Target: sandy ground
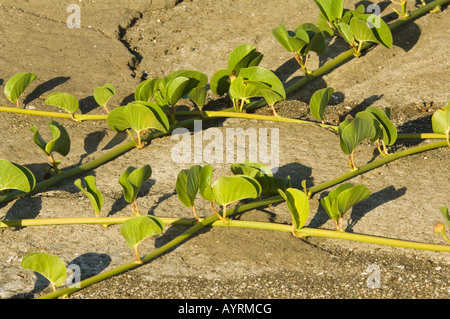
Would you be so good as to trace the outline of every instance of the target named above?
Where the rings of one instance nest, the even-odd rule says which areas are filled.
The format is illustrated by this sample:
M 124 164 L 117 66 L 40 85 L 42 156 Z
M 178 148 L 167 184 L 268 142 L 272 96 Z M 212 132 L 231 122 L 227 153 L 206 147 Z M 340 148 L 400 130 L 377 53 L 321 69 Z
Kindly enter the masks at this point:
M 211 77 L 215 71 L 225 67 L 229 53 L 240 44 L 252 44 L 265 55 L 261 65 L 273 71 L 288 85 L 303 75 L 295 62 L 272 37 L 271 30 L 283 22 L 289 30 L 304 22 L 317 23 L 318 11 L 313 1 L 196 0 L 177 3 L 173 1 L 78 1 L 81 11 L 81 28 L 67 28 L 67 4 L 52 0 L 19 2 L 0 0 L 0 86 L 17 72 L 35 72 L 39 78 L 27 89 L 22 107 L 56 111 L 43 102 L 54 91 L 71 93 L 80 100 L 80 112 L 88 114 L 105 114 L 92 97 L 94 88 L 110 81 L 118 92 L 110 104 L 114 107 L 127 104 L 144 73 L 151 77 L 160 77 L 179 69 L 199 70 Z M 70 299 L 188 298 L 446 298 L 450 297 L 449 254 L 412 250 L 322 238 L 298 239 L 287 233 L 246 229 L 206 228 L 170 252 L 134 270 L 74 293 Z M 314 91 L 327 86 L 335 89 L 333 101 L 326 114 L 329 123 L 337 123 L 370 105 L 392 108 L 393 121 L 402 132 L 431 132 L 431 114 L 450 100 L 450 11 L 444 7 L 442 12 L 424 16 L 394 32 L 394 45 L 390 50 L 378 46 L 359 59 L 352 59 L 330 73 L 304 87 L 276 107 L 280 115 L 307 119 L 309 99 Z M 445 243 L 433 231 L 434 222 L 443 221 L 439 207 L 449 204 L 449 149 L 443 148 L 399 160 L 355 178 L 352 183 L 366 185 L 371 191 L 371 197 L 354 208 L 345 221 L 346 231 L 431 243 Z M 20 268 L 20 261 L 27 253 L 40 251 L 58 255 L 63 261 L 81 266 L 83 279 L 131 261 L 134 257 L 120 234 L 120 226 L 69 226 L 26 227 L 1 230 L 0 277 L 0 298 L 36 298 L 51 290 L 44 278 Z M 105 197 L 103 216 L 127 216 L 131 213 L 117 180 L 128 166 L 152 165 L 153 173 L 150 181 L 145 184 L 139 198 L 141 210 L 162 217 L 192 217 L 190 210 L 181 205 L 175 193 L 175 180 L 179 170 L 191 166 L 171 160 L 171 151 L 177 142 L 169 136 L 154 141 L 141 151 L 133 150 L 85 175 L 94 174 Z M 279 151 L 278 176 L 290 176 L 294 187 L 300 187 L 301 180 L 307 180 L 308 186 L 317 185 L 348 171 L 347 158 L 340 149 L 338 135 L 316 126 L 229 119 L 208 123 L 224 132 L 228 128 L 253 128 L 279 132 Z M 74 177 L 34 195 L 0 205 L 0 217 L 5 219 L 94 216 L 89 201 L 73 186 Z M 50 119 L 3 112 L 0 119 L 3 141 L 0 145 L 0 158 L 28 166 L 40 182 L 47 169 L 46 157 L 32 143 L 31 126 L 46 127 Z M 61 119 L 72 140 L 71 151 L 60 166 L 66 168 L 95 159 L 127 137 L 110 132 L 103 121 L 77 123 Z M 236 217 L 242 220 L 291 223 L 290 215 L 285 203 L 247 212 Z M 311 214 L 307 226 L 334 229 L 319 202 L 323 192 L 310 198 Z M 162 245 L 183 232 L 187 227 L 171 226 L 162 235 L 144 241 L 140 249 L 144 253 Z M 325 55 L 311 55 L 310 68 L 315 69 L 348 48 L 344 42 L 330 41 Z M 372 145 L 366 143 L 358 147 L 356 158 L 361 165 L 379 157 Z M 370 288 L 368 284 L 374 264 L 380 271 L 380 288 Z M 229 106 L 228 100 L 209 94 L 210 107 Z M 385 19 L 395 18 L 390 2 L 382 1 L 380 5 Z M 214 163 L 215 175 L 231 174 L 228 163 Z M 399 142 L 391 149 L 395 151 L 430 141 Z M 207 205 L 199 204 L 199 215 L 210 215 Z M 0 105 L 14 106 L 1 94 Z M 192 108 L 190 101 L 181 101 L 181 107 Z M 352 8 L 358 1 L 346 1 L 346 7 Z M 408 9 L 415 9 L 412 0 Z M 259 112 L 267 115 L 266 107 Z

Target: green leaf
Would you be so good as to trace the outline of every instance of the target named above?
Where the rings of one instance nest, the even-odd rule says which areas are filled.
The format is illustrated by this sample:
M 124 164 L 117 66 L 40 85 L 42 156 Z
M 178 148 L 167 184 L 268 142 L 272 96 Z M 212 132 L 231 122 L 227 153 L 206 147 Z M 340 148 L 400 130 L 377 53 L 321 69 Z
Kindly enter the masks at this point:
M 339 213 L 341 217 L 351 208 L 358 203 L 364 200 L 369 197 L 371 193 L 367 187 L 362 185 L 357 185 L 350 188 L 343 190 L 337 197 L 337 202 Z
M 36 253 L 31 253 L 22 258 L 21 265 L 22 269 L 28 269 L 39 273 L 49 280 L 54 286 L 61 286 L 65 281 L 67 277 L 67 270 L 65 265 L 63 261 L 57 256 L 45 253 L 34 252 Z
M 161 220 L 154 216 L 148 215 L 142 215 L 128 219 L 122 223 L 121 229 L 121 233 L 125 240 L 127 244 L 130 248 L 134 248 L 138 246 L 142 241 L 151 236 L 162 233 L 164 229 L 164 224 Z
M 124 192 L 124 196 L 125 200 L 129 203 L 133 203 L 136 199 L 141 188 L 144 182 L 150 178 L 152 173 L 152 168 L 148 165 L 146 165 L 138 169 L 131 166 L 126 169 L 119 179 L 119 183 L 122 187 Z
M 393 44 L 393 37 L 390 29 L 388 25 L 384 21 L 381 17 L 375 16 L 376 20 L 372 21 L 373 15 L 370 14 L 366 14 L 361 17 L 372 27 L 372 31 L 376 38 L 378 43 L 386 47 L 387 48 L 391 48 Z
M 248 176 L 240 175 L 234 176 L 223 176 L 216 180 L 212 185 L 212 189 L 215 199 L 218 204 L 223 206 L 243 199 L 250 198 L 257 198 L 261 193 L 261 187 L 257 180 Z
M 272 90 L 266 89 L 262 89 L 259 93 L 264 99 L 268 105 L 272 105 L 276 103 L 277 102 L 284 100 L 284 98 L 277 93 Z
M 171 73 L 165 77 L 164 81 L 161 81 L 160 88 L 166 86 L 175 79 L 180 78 L 185 78 L 189 79 L 188 83 L 185 85 L 180 97 L 186 97 L 192 89 L 198 87 L 204 87 L 208 82 L 208 77 L 204 73 L 196 71 L 188 70 L 180 70 Z M 169 100 L 171 98 L 171 94 L 167 95 L 163 97 L 170 102 L 174 102 Z M 173 87 L 169 89 L 172 91 L 175 89 Z M 177 80 L 177 82 L 182 82 L 181 80 Z M 173 105 L 176 103 L 171 103 L 169 104 Z M 164 91 L 166 90 L 161 90 Z
M 124 110 L 125 110 L 125 106 L 124 106 L 113 109 L 108 115 L 107 118 L 107 123 L 110 129 L 116 131 L 121 132 L 131 127 L 130 126 L 130 125 L 125 117 Z
M 202 110 L 206 102 L 207 90 L 205 87 L 197 87 L 192 89 L 188 96 L 197 106 L 200 110 Z
M 164 80 L 160 78 L 156 78 L 152 79 L 148 79 L 142 82 L 136 87 L 134 95 L 136 101 L 143 101 L 147 102 L 151 100 L 155 94 L 159 89 L 160 82 Z
M 319 28 L 324 35 L 330 38 L 334 36 L 335 32 L 330 26 L 328 22 L 326 17 L 321 13 L 320 12 L 319 17 L 317 23 L 318 28 Z
M 450 228 L 450 216 L 449 212 L 448 207 L 444 206 L 442 206 L 441 209 L 440 209 L 443 215 L 443 216 L 447 223 L 449 228 Z
M 231 164 L 230 168 L 234 175 L 245 175 L 254 178 L 258 181 L 261 186 L 261 193 L 265 194 L 265 195 L 273 193 L 278 193 L 278 188 L 274 187 L 275 183 L 275 179 L 271 170 L 267 165 L 260 163 L 252 163 L 247 160 L 243 163 L 235 164 Z
M 4 92 L 6 96 L 11 102 L 16 103 L 17 101 L 25 90 L 37 77 L 34 73 L 18 73 L 13 76 L 9 79 L 5 85 Z
M 338 28 L 340 33 L 345 41 L 350 44 L 354 43 L 355 39 L 351 29 L 350 30 L 350 25 L 346 23 L 341 22 L 339 23 L 338 24 Z
M 27 168 L 18 164 L 10 162 L 4 159 L 0 159 L 0 191 L 2 191 L 10 189 L 19 190 L 27 193 L 34 189 L 36 182 L 35 178 L 31 171 Z
M 182 98 L 185 93 L 185 90 L 190 80 L 186 77 L 176 77 L 171 80 L 165 85 L 165 89 L 162 93 L 164 98 L 170 105 L 174 105 Z
M 148 102 L 139 101 L 135 101 L 128 104 L 123 111 L 123 117 L 128 123 L 130 128 L 136 132 L 140 132 L 144 130 L 151 129 L 155 129 L 165 133 L 169 130 L 169 123 L 167 117 L 163 112 L 159 106 L 154 103 Z M 119 125 L 122 122 L 118 121 Z
M 301 34 L 298 34 L 298 36 L 291 36 L 288 32 L 284 24 L 280 24 L 280 26 L 279 27 L 272 30 L 272 33 L 276 40 L 289 52 L 299 52 L 309 41 L 308 35 L 307 35 L 305 31 L 306 36 L 306 40 L 301 38 Z
M 229 78 L 232 73 L 232 70 L 225 69 L 221 69 L 214 73 L 214 74 L 211 79 L 210 85 L 211 91 L 220 96 L 221 96 L 228 92 L 230 86 L 230 82 Z
M 113 85 L 109 83 L 107 83 L 102 87 L 98 87 L 94 89 L 94 98 L 95 100 L 100 106 L 105 107 L 110 99 L 115 95 L 115 89 Z
M 307 36 L 306 41 L 308 44 L 301 49 L 301 54 L 304 55 L 308 54 L 311 51 L 321 54 L 325 52 L 326 46 L 323 34 L 318 27 L 311 23 L 303 23 L 296 28 L 296 36 L 301 39 L 299 36 L 300 32 L 305 32 Z
M 194 165 L 189 169 L 185 169 L 180 172 L 177 177 L 176 185 L 176 189 L 179 200 L 187 207 L 193 207 L 195 199 L 199 189 L 200 183 L 200 175 L 202 168 L 200 165 Z
M 57 122 L 51 121 L 48 126 L 49 126 L 51 132 L 52 138 L 48 143 L 43 139 L 39 133 L 38 128 L 34 126 L 29 129 L 34 133 L 33 139 L 35 143 L 47 156 L 55 152 L 63 156 L 67 156 L 70 150 L 71 145 L 70 138 L 67 132 L 63 126 Z
M 204 166 L 203 166 L 200 172 L 199 179 L 199 190 L 200 194 L 204 199 L 209 201 L 211 202 L 215 201 L 213 191 L 211 186 L 212 184 L 213 167 L 210 165 L 206 165 Z
M 260 82 L 256 81 L 246 80 L 242 77 L 238 77 L 231 83 L 229 91 L 230 96 L 232 99 L 243 100 L 248 99 L 253 97 L 262 96 L 261 90 L 270 90 L 270 87 Z
M 379 42 L 368 23 L 364 20 L 359 18 L 352 18 L 349 25 L 350 26 L 350 30 L 353 36 L 357 41 L 362 42 L 368 41 L 371 42 L 379 43 Z
M 244 68 L 247 67 L 249 62 L 251 62 L 251 58 L 255 56 L 251 55 L 256 51 L 256 49 L 253 45 L 247 44 L 243 45 L 241 45 L 237 47 L 233 50 L 229 56 L 228 61 L 228 69 L 232 71 L 235 71 L 235 75 L 238 75 L 240 68 Z
M 439 134 L 444 134 L 448 135 L 450 131 L 450 101 L 447 105 L 439 109 L 433 114 L 432 119 L 432 126 L 434 133 Z
M 376 119 L 379 122 L 381 130 L 380 133 L 379 138 L 383 140 L 386 145 L 393 145 L 397 139 L 397 129 L 390 119 L 386 112 L 378 108 L 372 106 L 368 106 L 365 111 L 370 112 Z
M 316 4 L 319 8 L 321 12 L 327 20 L 331 22 L 342 17 L 343 12 L 344 8 L 344 0 L 314 0 Z
M 325 110 L 333 93 L 334 93 L 334 89 L 332 88 L 324 88 L 316 91 L 312 96 L 310 102 L 310 109 L 311 113 L 317 120 L 322 121 Z
M 73 95 L 65 93 L 55 92 L 51 94 L 50 94 L 45 101 L 45 104 L 59 107 L 69 112 L 70 113 L 75 113 L 79 108 L 79 102 Z
M 321 199 L 321 203 L 324 208 L 331 219 L 332 219 L 336 222 L 351 208 L 358 203 L 364 200 L 370 196 L 370 192 L 368 188 L 362 185 L 358 185 L 356 186 L 351 183 L 342 184 L 332 191 L 325 197 Z
M 279 189 L 279 194 L 283 197 L 291 213 L 293 222 L 293 227 L 297 230 L 302 228 L 305 224 L 309 216 L 309 203 L 307 195 L 304 192 L 294 188 L 288 188 L 285 193 Z
M 83 185 L 81 179 L 77 179 L 74 183 L 89 199 L 92 205 L 97 216 L 99 216 L 100 215 L 103 203 L 103 196 L 102 194 L 98 189 L 96 185 L 96 180 L 94 176 L 86 176 L 84 179 L 86 185 L 86 189 Z
M 338 130 L 340 141 L 341 148 L 346 155 L 352 153 L 356 146 L 361 142 L 367 139 L 373 140 L 377 135 L 377 131 L 374 125 L 373 121 L 363 117 L 356 117 L 354 120 L 348 119 L 343 122 L 339 125 Z
M 277 93 L 284 99 L 286 98 L 285 90 L 283 84 L 279 78 L 271 71 L 265 68 L 258 66 L 255 66 L 246 68 L 240 70 L 239 76 L 247 80 L 260 82 L 269 86 L 271 90 Z

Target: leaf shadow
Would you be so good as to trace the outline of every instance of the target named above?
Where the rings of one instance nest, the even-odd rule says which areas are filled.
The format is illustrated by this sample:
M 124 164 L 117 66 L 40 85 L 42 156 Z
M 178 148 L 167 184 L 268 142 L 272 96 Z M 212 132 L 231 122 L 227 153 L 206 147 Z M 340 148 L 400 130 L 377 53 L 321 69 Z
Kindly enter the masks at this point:
M 45 277 L 39 273 L 35 272 L 34 272 L 36 279 L 33 290 L 29 292 L 20 293 L 9 298 L 12 299 L 30 299 L 34 298 L 35 294 L 36 294 L 44 290 L 49 287 L 50 283 L 50 281 Z
M 100 108 L 103 110 L 104 109 L 100 107 L 95 100 L 93 96 L 88 96 L 84 98 L 79 100 L 79 108 L 82 114 L 85 114 L 90 112 L 95 109 Z
M 363 218 L 367 213 L 380 206 L 394 200 L 395 200 L 406 194 L 406 186 L 396 190 L 394 186 L 389 186 L 377 192 L 372 194 L 369 198 L 364 201 L 359 203 L 353 207 L 349 218 L 347 226 L 345 230 L 347 232 L 353 232 L 353 228 L 359 220 Z
M 360 103 L 346 112 L 345 112 L 341 115 L 339 115 L 339 120 L 340 122 L 344 121 L 347 117 L 347 116 L 351 116 L 353 118 L 355 117 L 357 113 L 363 111 L 368 107 L 372 105 L 375 102 L 379 100 L 383 97 L 383 94 L 379 95 L 371 95 L 370 97 L 366 98 Z
M 21 198 L 17 199 L 9 209 L 6 214 L 2 219 L 3 221 L 8 220 L 31 219 L 35 219 L 39 214 L 42 207 L 42 199 L 39 197 L 29 197 L 25 198 Z M 14 227 L 14 232 L 21 229 L 25 227 Z
M 52 90 L 58 86 L 66 82 L 71 78 L 69 77 L 57 77 L 52 79 L 51 79 L 39 85 L 30 93 L 26 96 L 23 102 L 24 104 L 25 105 L 36 99 L 37 99 L 43 94 L 47 92 Z
M 73 269 L 72 279 L 69 274 L 68 278 L 72 281 L 68 284 L 73 284 L 91 277 L 96 275 L 102 272 L 110 263 L 112 259 L 109 255 L 102 253 L 97 253 L 89 252 L 81 255 L 69 262 L 68 267 L 69 268 Z

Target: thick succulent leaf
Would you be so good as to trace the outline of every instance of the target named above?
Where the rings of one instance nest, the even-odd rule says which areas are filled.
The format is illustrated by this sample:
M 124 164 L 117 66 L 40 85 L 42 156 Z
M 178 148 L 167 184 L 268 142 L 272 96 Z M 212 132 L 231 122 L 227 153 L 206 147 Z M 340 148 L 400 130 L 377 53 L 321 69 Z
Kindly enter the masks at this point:
M 151 236 L 159 234 L 164 231 L 164 224 L 161 220 L 154 216 L 148 215 L 141 215 L 143 216 L 138 216 L 128 219 L 123 223 L 121 227 L 121 233 L 125 240 L 128 246 L 133 249 L 139 245 L 142 241 Z
M 15 103 L 20 97 L 25 90 L 37 77 L 34 73 L 18 73 L 13 76 L 7 81 L 5 85 L 4 92 L 6 96 L 10 101 Z
M 99 105 L 103 107 L 105 107 L 108 102 L 115 94 L 115 89 L 113 85 L 109 83 L 107 83 L 102 87 L 98 87 L 94 89 L 94 98 Z
M 38 147 L 41 148 L 46 155 L 49 155 L 54 152 L 66 157 L 70 150 L 71 145 L 70 138 L 67 132 L 63 126 L 57 122 L 52 121 L 48 124 L 51 132 L 52 138 L 48 143 L 43 139 L 39 133 L 38 128 L 34 126 L 29 129 L 34 133 L 33 140 Z
M 279 27 L 272 30 L 272 33 L 276 40 L 289 52 L 299 52 L 309 41 L 307 33 L 302 30 L 300 30 L 299 34 L 293 36 L 289 34 L 284 24 L 280 24 Z
M 351 208 L 358 203 L 364 200 L 370 196 L 370 190 L 365 186 L 361 185 L 357 185 L 350 188 L 344 190 L 338 195 L 336 200 L 339 211 L 341 217 Z
M 450 101 L 447 105 L 442 108 L 439 109 L 433 114 L 432 119 L 432 127 L 434 132 L 438 134 L 449 134 L 450 130 Z
M 213 167 L 210 165 L 206 165 L 204 166 L 203 166 L 200 172 L 199 179 L 199 191 L 201 196 L 206 200 L 212 202 L 216 199 L 214 199 L 214 195 L 212 189 L 212 183 Z
M 207 90 L 205 87 L 196 87 L 191 90 L 188 96 L 197 106 L 200 110 L 202 110 L 206 102 Z
M 319 17 L 317 23 L 318 28 L 319 28 L 324 35 L 330 38 L 334 36 L 335 32 L 330 26 L 328 22 L 326 17 L 321 13 L 320 12 Z
M 127 202 L 131 203 L 135 201 L 142 186 L 144 182 L 150 178 L 152 173 L 151 167 L 148 164 L 138 169 L 134 167 L 128 167 L 119 179 L 119 183 L 122 187 L 124 192 L 124 197 Z
M 124 113 L 125 109 L 125 106 L 124 106 L 113 109 L 108 115 L 107 118 L 107 123 L 110 129 L 119 132 L 121 132 L 125 130 L 130 128 L 130 125 L 126 118 Z
M 365 42 L 367 41 L 371 42 L 380 43 L 379 42 L 373 31 L 373 30 L 365 20 L 357 18 L 352 18 L 349 25 L 350 26 L 350 30 L 353 36 L 357 41 L 361 42 Z
M 229 78 L 232 73 L 232 70 L 225 69 L 221 69 L 214 73 L 214 74 L 211 79 L 210 85 L 211 91 L 220 96 L 221 96 L 228 92 L 230 86 L 230 82 Z
M 309 203 L 307 195 L 304 192 L 294 188 L 289 188 L 284 192 L 279 189 L 279 194 L 284 198 L 291 214 L 292 215 L 293 225 L 296 230 L 301 229 L 305 224 L 309 216 Z
M 322 121 L 325 110 L 331 97 L 334 92 L 334 88 L 324 88 L 316 91 L 312 96 L 310 100 L 310 111 L 311 113 L 317 120 Z
M 296 30 L 296 35 L 301 29 L 307 33 L 309 40 L 307 41 L 308 43 L 302 51 L 302 54 L 305 55 L 310 51 L 317 52 L 315 53 L 321 54 L 325 52 L 326 46 L 323 34 L 321 30 L 318 27 L 311 23 L 304 23 L 299 25 Z
M 65 93 L 55 92 L 51 94 L 50 94 L 45 101 L 46 105 L 51 105 L 59 107 L 67 111 L 67 112 L 74 113 L 79 109 L 79 102 L 73 95 Z
M 338 24 L 339 31 L 345 41 L 350 44 L 354 42 L 355 40 L 355 39 L 349 24 L 341 22 Z
M 22 269 L 28 269 L 36 272 L 42 275 L 46 278 L 52 283 L 56 286 L 61 286 L 65 281 L 67 277 L 67 269 L 63 261 L 57 256 L 45 253 L 39 253 L 31 253 L 22 258 L 21 265 Z
M 239 76 L 247 80 L 256 81 L 261 82 L 269 86 L 273 91 L 277 93 L 285 99 L 286 95 L 285 90 L 283 84 L 279 78 L 271 71 L 265 68 L 259 66 L 245 68 L 240 70 Z
M 200 175 L 202 168 L 200 165 L 195 165 L 188 169 L 182 170 L 178 175 L 176 183 L 176 189 L 178 196 L 179 200 L 187 207 L 193 207 L 195 199 L 199 189 L 200 183 Z
M 270 87 L 260 82 L 256 81 L 246 80 L 241 77 L 237 77 L 230 85 L 229 93 L 231 98 L 239 100 L 248 99 L 253 97 L 262 96 L 261 93 L 262 90 L 270 90 Z
M 359 143 L 367 139 L 373 140 L 377 135 L 377 131 L 373 121 L 363 117 L 356 117 L 354 120 L 348 119 L 343 122 L 339 125 L 338 130 L 340 138 L 341 147 L 345 154 L 350 154 L 355 148 Z
M 391 48 L 393 44 L 393 37 L 391 31 L 389 27 L 383 19 L 376 15 L 367 14 L 359 16 L 363 19 L 369 24 L 375 37 L 376 37 L 378 43 L 388 48 Z M 376 20 L 372 21 L 372 19 L 375 15 Z
M 271 170 L 267 165 L 260 163 L 253 163 L 247 160 L 246 162 L 237 164 L 232 164 L 230 167 L 234 175 L 245 175 L 256 179 L 260 183 L 261 187 L 261 193 L 265 194 L 269 194 L 275 191 L 277 193 L 279 189 L 274 189 L 275 179 Z
M 173 80 L 177 78 L 188 78 L 189 80 L 182 93 L 181 97 L 187 96 L 187 94 L 194 88 L 199 87 L 203 87 L 208 84 L 208 79 L 207 75 L 201 72 L 192 70 L 180 70 L 171 73 L 165 77 L 164 82 L 169 84 Z M 173 105 L 175 104 L 170 104 Z
M 236 76 L 239 72 L 240 68 L 242 68 L 247 67 L 249 62 L 252 55 L 256 50 L 255 46 L 248 44 L 244 44 L 246 45 L 241 45 L 237 47 L 233 50 L 229 56 L 228 61 L 228 70 L 233 71 L 235 71 Z
M 393 145 L 397 139 L 397 129 L 390 119 L 386 112 L 378 108 L 370 106 L 364 110 L 373 114 L 380 124 L 381 130 L 380 134 L 380 138 L 384 141 L 386 145 Z
M 98 189 L 96 185 L 96 180 L 94 176 L 86 176 L 84 179 L 86 186 L 84 188 L 83 183 L 81 179 L 77 179 L 74 183 L 88 198 L 90 200 L 92 207 L 93 207 L 96 214 L 99 215 L 101 211 L 103 203 L 103 195 Z
M 140 132 L 147 129 L 154 129 L 158 130 L 162 132 L 167 132 L 169 128 L 169 123 L 167 117 L 163 112 L 159 106 L 153 103 L 149 102 L 144 102 L 136 101 L 128 104 L 125 108 L 123 112 L 124 119 L 129 123 L 129 127 L 136 132 Z
M 261 187 L 257 180 L 248 176 L 242 175 L 237 175 L 235 176 L 223 176 L 216 180 L 212 185 L 212 189 L 214 196 L 215 200 L 218 204 L 223 206 L 243 199 L 250 198 L 257 198 L 261 193 Z
M 321 12 L 328 21 L 333 21 L 342 17 L 343 12 L 344 8 L 344 0 L 314 0 Z
M 31 171 L 27 168 L 18 164 L 10 162 L 4 159 L 0 159 L 0 191 L 11 189 L 19 190 L 27 193 L 34 189 L 36 182 L 35 178 Z
M 154 78 L 152 79 L 148 79 L 144 81 L 143 81 L 136 87 L 134 95 L 136 101 L 146 101 L 146 102 L 150 101 L 158 90 L 159 88 L 160 82 L 164 79 L 158 78 Z

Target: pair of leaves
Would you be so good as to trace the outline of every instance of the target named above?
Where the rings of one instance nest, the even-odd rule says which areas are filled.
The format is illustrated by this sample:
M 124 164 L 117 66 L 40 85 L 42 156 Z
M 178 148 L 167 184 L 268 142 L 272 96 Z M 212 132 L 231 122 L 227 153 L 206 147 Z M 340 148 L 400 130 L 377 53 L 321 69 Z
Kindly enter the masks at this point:
M 154 216 L 146 215 L 141 215 L 126 220 L 121 226 L 121 233 L 129 247 L 135 250 L 136 254 L 136 258 L 138 262 L 141 262 L 138 252 L 138 245 L 144 240 L 149 237 L 163 232 L 164 228 L 164 223 L 158 218 Z
M 206 165 L 202 167 L 195 166 L 188 171 L 180 172 L 179 187 L 181 191 L 179 195 L 180 201 L 187 206 L 191 206 L 197 193 L 197 188 L 203 198 L 211 202 L 215 202 L 220 205 L 224 206 L 243 199 L 250 198 L 257 198 L 261 193 L 261 186 L 256 179 L 249 176 L 240 175 L 232 176 L 222 176 L 212 183 L 213 171 L 213 167 L 210 165 Z M 185 180 L 189 188 L 183 189 L 184 181 Z
M 305 23 L 298 26 L 294 31 L 296 32 L 288 31 L 283 23 L 279 27 L 272 30 L 272 33 L 276 40 L 289 52 L 293 52 L 302 55 L 306 55 L 312 51 L 321 54 L 326 50 L 325 41 L 322 33 L 320 29 L 316 26 L 310 23 Z
M 450 100 L 449 103 L 445 106 L 443 108 L 439 109 L 433 114 L 432 119 L 432 127 L 434 132 L 438 134 L 444 134 L 447 136 L 447 140 L 450 146 L 449 138 L 450 130 Z
M 207 76 L 203 73 L 197 71 L 185 70 L 180 70 L 171 73 L 164 78 L 160 78 L 148 79 L 140 83 L 135 90 L 135 100 L 147 102 L 153 101 L 162 108 L 169 105 L 174 105 L 182 98 L 186 97 L 193 98 L 194 102 L 202 107 L 205 103 L 206 94 L 202 95 L 203 91 L 206 93 L 205 87 L 208 82 Z M 189 96 L 194 89 L 199 89 L 191 95 Z M 204 97 L 202 101 L 201 97 Z
M 335 223 L 338 230 L 342 230 L 342 224 L 341 222 L 344 215 L 348 210 L 358 203 L 364 200 L 370 196 L 370 190 L 366 187 L 362 185 L 354 185 L 351 183 L 342 184 L 332 191 L 326 197 L 322 198 L 320 202 L 325 210 L 329 216 Z
M 297 230 L 301 229 L 305 225 L 307 220 L 309 216 L 309 205 L 308 196 L 302 191 L 298 189 L 294 188 L 288 188 L 284 191 L 279 188 L 279 193 L 284 199 L 292 216 L 293 226 L 293 234 Z
M 109 83 L 107 83 L 102 87 L 98 87 L 94 89 L 94 98 L 97 103 L 101 106 L 105 108 L 106 108 L 108 102 L 116 93 L 115 89 L 113 85 Z
M 35 252 L 36 253 L 31 253 L 22 258 L 21 265 L 22 269 L 28 269 L 39 273 L 49 280 L 54 288 L 62 285 L 65 281 L 67 277 L 67 270 L 66 266 L 62 260 L 57 256 L 45 253 Z
M 388 48 L 392 47 L 393 41 L 391 32 L 388 26 L 378 15 L 372 14 L 366 14 L 364 5 L 359 5 L 356 10 L 352 10 L 344 9 L 344 0 L 314 0 L 321 11 L 318 22 L 318 26 L 324 34 L 331 36 L 336 33 L 342 36 L 348 43 L 353 44 L 357 41 L 358 43 L 367 42 L 372 42 L 380 44 Z
M 277 195 L 279 189 L 283 190 L 283 191 L 290 187 L 290 178 L 280 178 L 274 177 L 271 170 L 267 165 L 260 163 L 251 163 L 247 160 L 246 162 L 237 164 L 231 164 L 231 171 L 236 175 L 244 175 L 249 176 L 256 179 L 261 186 L 261 194 L 268 196 L 272 196 Z
M 98 216 L 100 215 L 103 203 L 103 195 L 98 189 L 96 185 L 96 180 L 94 176 L 85 176 L 84 181 L 86 186 L 84 187 L 81 179 L 77 179 L 74 183 L 89 199 L 96 215 Z
M 391 48 L 393 44 L 393 39 L 392 34 L 388 26 L 381 18 L 377 17 L 375 23 L 371 22 L 373 15 L 365 14 L 360 14 L 350 19 L 349 24 L 343 22 L 339 23 L 339 28 L 343 37 L 349 43 L 356 41 L 360 43 L 365 42 L 371 42 L 379 44 L 384 46 L 388 48 Z
M 113 109 L 108 115 L 107 119 L 107 123 L 110 129 L 120 132 L 129 129 L 139 133 L 145 130 L 152 129 L 158 130 L 162 132 L 167 133 L 169 129 L 169 122 L 167 117 L 161 108 L 153 102 L 135 101 L 124 106 Z
M 339 125 L 338 130 L 341 147 L 345 154 L 351 154 L 357 145 L 364 140 L 368 139 L 374 142 L 380 139 L 387 145 L 391 145 L 397 140 L 397 130 L 394 124 L 389 120 L 389 114 L 375 107 L 369 107 L 364 111 L 358 112 L 355 119 L 347 119 Z
M 30 170 L 24 166 L 14 163 L 4 159 L 0 159 L 0 191 L 9 190 L 17 190 L 22 191 L 27 193 L 34 189 L 36 184 L 36 180 L 34 176 Z
M 262 97 L 266 100 L 267 104 L 272 105 L 278 101 L 284 100 L 286 97 L 285 89 L 280 79 L 271 71 L 259 66 L 254 66 L 242 69 L 241 69 L 238 76 L 231 83 L 229 87 L 229 94 L 232 100 L 245 100 L 256 97 Z
M 184 169 L 180 171 L 177 177 L 176 186 L 176 191 L 179 199 L 185 207 L 190 207 L 194 206 L 195 199 L 199 189 L 200 185 L 200 175 L 202 168 L 200 165 L 195 165 L 188 169 Z
M 254 46 L 248 44 L 239 46 L 234 49 L 229 56 L 227 66 L 228 64 L 228 69 L 222 69 L 216 72 L 211 79 L 210 86 L 211 90 L 215 93 L 221 96 L 228 92 L 230 87 L 231 78 L 239 75 L 241 69 L 259 65 L 263 57 L 262 53 L 258 52 Z
M 8 80 L 5 86 L 4 91 L 5 95 L 11 102 L 16 103 L 22 94 L 25 90 L 37 77 L 34 73 L 17 73 Z
M 133 203 L 136 199 L 141 188 L 145 181 L 146 181 L 150 178 L 152 174 L 152 170 L 149 165 L 145 165 L 138 169 L 131 166 L 126 169 L 119 179 L 119 182 L 122 187 L 124 192 L 124 196 L 125 200 L 129 203 Z
M 62 125 L 55 121 L 51 121 L 48 126 L 49 126 L 51 132 L 52 138 L 49 142 L 45 141 L 40 134 L 38 129 L 35 125 L 29 129 L 34 133 L 33 139 L 36 145 L 48 156 L 55 152 L 59 154 L 64 157 L 69 153 L 71 145 L 70 138 L 66 130 Z

